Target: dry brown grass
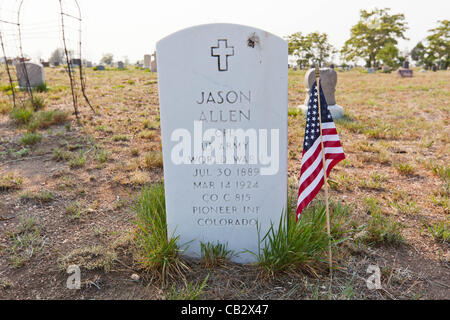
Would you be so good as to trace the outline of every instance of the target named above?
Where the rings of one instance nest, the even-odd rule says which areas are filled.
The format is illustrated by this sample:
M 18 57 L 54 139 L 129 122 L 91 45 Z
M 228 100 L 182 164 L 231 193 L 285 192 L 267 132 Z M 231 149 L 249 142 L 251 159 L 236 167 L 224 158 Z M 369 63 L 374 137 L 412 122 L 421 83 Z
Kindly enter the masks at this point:
M 292 282 L 292 276 L 283 276 L 267 281 L 261 281 L 256 267 L 244 267 L 228 264 L 215 268 L 208 282 L 206 298 L 240 299 L 295 298 L 326 298 L 367 297 L 371 298 L 412 297 L 422 294 L 426 297 L 445 297 L 444 289 L 426 286 L 428 279 L 410 277 L 399 284 L 391 280 L 395 270 L 415 270 L 417 275 L 425 268 L 431 278 L 446 282 L 446 266 L 450 258 L 447 244 L 435 240 L 435 235 L 424 226 L 437 226 L 432 231 L 440 235 L 440 222 L 447 221 L 449 192 L 450 78 L 450 71 L 420 73 L 417 69 L 412 79 L 403 79 L 394 74 L 363 74 L 355 70 L 338 74 L 337 103 L 345 108 L 346 118 L 336 123 L 347 158 L 333 170 L 331 178 L 331 197 L 352 206 L 351 219 L 358 225 L 370 222 L 366 199 L 375 199 L 380 213 L 390 221 L 401 223 L 403 227 L 400 231 L 404 244 L 399 248 L 385 247 L 367 250 L 367 245 L 354 242 L 341 248 L 336 263 L 340 267 L 331 292 L 322 290 L 320 281 L 301 276 Z M 46 77 L 50 90 L 42 94 L 47 102 L 43 113 L 51 109 L 66 112 L 68 118 L 35 128 L 44 137 L 42 143 L 30 149 L 26 159 L 18 159 L 13 155 L 23 149 L 19 141 L 25 130 L 10 120 L 10 97 L 0 91 L 0 180 L 4 190 L 14 191 L 22 187 L 26 190 L 39 190 L 43 188 L 62 196 L 58 201 L 42 204 L 37 212 L 33 202 L 21 202 L 20 208 L 46 217 L 46 235 L 61 252 L 72 252 L 74 262 L 114 270 L 113 257 L 107 245 L 93 250 L 93 244 L 107 243 L 117 238 L 120 230 L 128 229 L 133 217 L 128 212 L 128 198 L 145 185 L 163 180 L 157 75 L 140 70 L 110 71 L 87 71 L 88 84 L 87 93 L 97 112 L 93 115 L 80 96 L 81 126 L 74 119 L 68 78 L 60 69 L 45 68 Z M 301 114 L 292 111 L 305 100 L 304 71 L 289 72 L 289 177 L 295 187 L 299 175 L 305 122 Z M 383 283 L 390 293 L 369 293 L 362 282 L 350 282 L 355 271 L 363 279 L 368 262 L 359 256 L 361 252 L 373 262 L 385 265 L 388 277 Z M 20 192 L 0 192 L 0 217 L 12 218 L 5 225 L 6 230 L 14 230 L 16 205 L 20 202 Z M 90 203 L 99 203 L 95 210 L 81 219 L 68 219 L 64 209 L 72 203 L 83 203 L 86 209 Z M 192 261 L 187 281 L 201 282 L 207 275 L 201 266 Z M 24 281 L 33 280 L 32 263 L 24 263 Z M 56 260 L 49 254 L 38 263 L 50 270 Z M 18 295 L 30 298 L 30 290 L 18 286 Z M 4 178 L 7 172 L 20 172 L 21 179 L 11 178 Z M 7 271 L 4 276 L 17 283 L 15 275 Z M 0 246 L 8 246 L 9 242 L 0 236 Z M 5 73 L 0 73 L 0 84 L 6 83 Z M 157 298 L 155 291 L 141 296 Z M 8 261 L 3 260 L 0 253 L 0 265 L 8 266 Z M 62 291 L 52 297 L 66 297 Z M 40 280 L 34 287 L 42 291 Z M 62 244 L 66 238 L 71 247 Z M 133 269 L 133 262 L 128 262 L 129 267 Z M 73 252 L 73 245 L 80 250 Z M 103 232 L 94 231 L 94 226 Z

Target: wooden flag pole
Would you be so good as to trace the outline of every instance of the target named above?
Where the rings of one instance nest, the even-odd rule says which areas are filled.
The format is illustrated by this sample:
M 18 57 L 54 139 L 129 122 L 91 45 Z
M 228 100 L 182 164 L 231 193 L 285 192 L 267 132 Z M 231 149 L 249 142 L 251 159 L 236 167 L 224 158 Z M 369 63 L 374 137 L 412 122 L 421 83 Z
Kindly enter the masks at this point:
M 326 166 L 326 162 L 324 144 L 323 138 L 322 123 L 321 111 L 320 86 L 320 71 L 317 63 L 316 62 L 315 71 L 317 87 L 318 101 L 319 116 L 320 130 L 320 134 L 322 153 L 323 169 L 324 177 L 324 181 L 326 205 L 327 232 L 329 240 L 329 253 L 328 251 L 329 258 L 329 262 L 330 276 L 332 276 L 332 269 L 333 265 L 332 261 L 331 238 L 330 217 L 329 210 L 328 187 L 328 182 Z

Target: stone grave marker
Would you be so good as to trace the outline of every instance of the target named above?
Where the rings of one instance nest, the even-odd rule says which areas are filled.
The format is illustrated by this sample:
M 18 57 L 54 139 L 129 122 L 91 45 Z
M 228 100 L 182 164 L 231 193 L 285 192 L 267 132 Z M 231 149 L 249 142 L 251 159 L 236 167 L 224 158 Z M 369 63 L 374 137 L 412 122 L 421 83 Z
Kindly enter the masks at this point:
M 144 56 L 144 68 L 149 69 L 150 69 L 151 65 L 151 55 L 147 54 L 145 55 Z
M 157 72 L 157 58 L 156 52 L 150 56 L 152 57 L 151 64 L 150 68 L 151 72 Z
M 338 78 L 335 70 L 330 68 L 321 68 L 320 70 L 321 84 L 329 109 L 334 119 L 341 119 L 344 115 L 344 111 L 343 107 L 336 104 L 335 92 Z M 310 69 L 305 76 L 305 87 L 306 97 L 304 105 L 300 105 L 299 108 L 305 116 L 308 110 L 309 94 L 311 89 L 313 85 L 316 80 L 315 75 L 315 69 Z
M 33 88 L 37 87 L 40 85 L 45 83 L 44 67 L 40 64 L 31 62 L 22 62 L 16 64 L 16 72 L 19 85 L 20 88 L 28 88 L 28 83 L 29 80 L 29 85 Z M 28 80 L 27 82 L 27 74 L 28 76 Z
M 230 24 L 208 24 L 182 30 L 159 41 L 157 45 L 159 88 L 168 233 L 180 236 L 180 244 L 188 244 L 185 255 L 199 258 L 201 254 L 201 243 L 223 244 L 236 253 L 232 260 L 239 263 L 255 262 L 257 258 L 246 250 L 257 253 L 259 227 L 261 240 L 273 223 L 277 227 L 287 202 L 287 138 L 288 70 L 286 66 L 288 55 L 287 43 L 283 39 L 261 30 L 245 26 Z
M 410 61 L 406 60 L 403 63 L 403 67 L 398 70 L 398 73 L 402 78 L 407 77 L 413 77 L 413 70 L 409 69 L 409 62 Z
M 120 60 L 117 64 L 117 68 L 120 69 L 124 69 L 125 67 L 123 62 L 121 61 Z
M 72 58 L 74 59 L 71 59 L 71 63 L 72 67 L 79 67 L 81 64 L 82 63 L 81 59 L 76 58 Z
M 402 78 L 409 77 L 407 78 L 413 77 L 413 70 L 409 69 L 400 69 L 399 68 L 398 73 Z

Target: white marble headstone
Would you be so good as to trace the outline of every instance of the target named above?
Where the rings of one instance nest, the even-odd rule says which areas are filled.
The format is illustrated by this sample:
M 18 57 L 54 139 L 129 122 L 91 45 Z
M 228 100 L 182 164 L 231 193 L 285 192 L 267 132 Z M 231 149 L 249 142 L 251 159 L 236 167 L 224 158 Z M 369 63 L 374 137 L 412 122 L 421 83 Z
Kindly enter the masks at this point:
M 257 224 L 261 230 L 260 234 L 262 239 L 273 222 L 277 227 L 287 202 L 287 159 L 288 51 L 287 43 L 282 39 L 262 30 L 234 24 L 210 24 L 185 29 L 162 39 L 157 45 L 161 121 L 168 232 L 180 236 L 180 244 L 190 243 L 185 254 L 192 257 L 200 257 L 200 243 L 227 244 L 229 249 L 239 253 L 232 260 L 241 263 L 256 262 L 256 257 L 244 250 L 258 252 L 258 239 Z

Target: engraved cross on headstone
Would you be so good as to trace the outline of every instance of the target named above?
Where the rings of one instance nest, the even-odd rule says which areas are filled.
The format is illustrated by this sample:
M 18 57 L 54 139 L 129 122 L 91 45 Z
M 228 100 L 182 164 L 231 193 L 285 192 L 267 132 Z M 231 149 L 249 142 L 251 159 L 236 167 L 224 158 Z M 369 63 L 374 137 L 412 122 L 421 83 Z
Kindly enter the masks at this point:
M 228 71 L 228 57 L 230 56 L 234 56 L 234 47 L 228 47 L 227 40 L 218 40 L 218 46 L 216 47 L 212 47 L 211 50 L 211 55 L 218 58 L 218 67 L 219 71 Z

